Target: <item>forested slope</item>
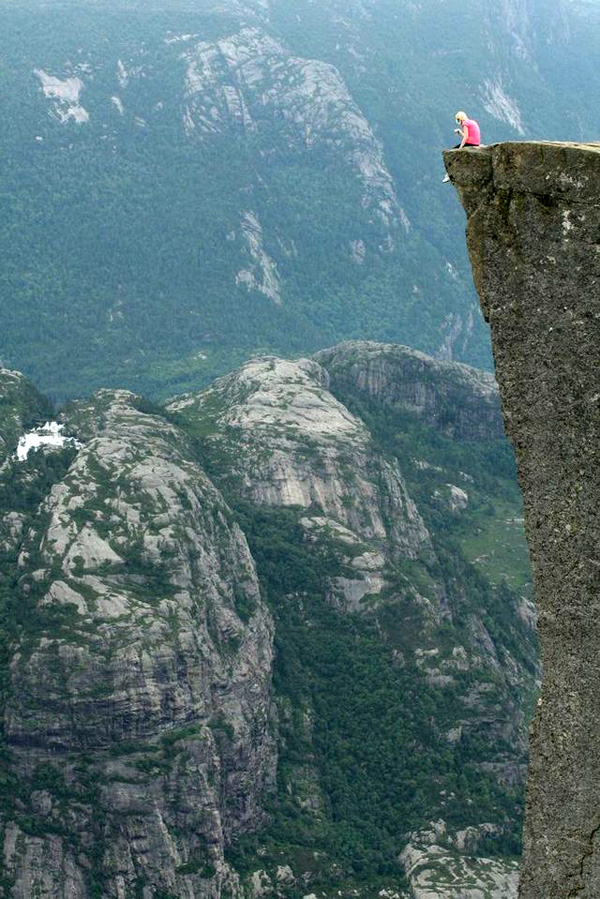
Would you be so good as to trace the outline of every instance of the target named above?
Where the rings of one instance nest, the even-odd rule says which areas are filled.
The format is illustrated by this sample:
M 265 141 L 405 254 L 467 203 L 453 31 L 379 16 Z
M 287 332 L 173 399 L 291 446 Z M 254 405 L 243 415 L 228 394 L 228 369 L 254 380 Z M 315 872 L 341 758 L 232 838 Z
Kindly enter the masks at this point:
M 162 397 L 205 382 L 256 352 L 302 353 L 347 337 L 402 341 L 439 356 L 490 366 L 488 338 L 474 297 L 462 242 L 462 215 L 451 192 L 441 185 L 440 149 L 452 140 L 452 114 L 463 105 L 481 119 L 485 141 L 520 136 L 593 138 L 599 97 L 597 3 L 469 0 L 414 3 L 392 0 L 312 3 L 300 0 L 149 3 L 41 3 L 25 0 L 0 9 L 0 84 L 2 99 L 0 146 L 0 361 L 31 375 L 42 388 L 60 399 L 100 386 L 126 386 Z

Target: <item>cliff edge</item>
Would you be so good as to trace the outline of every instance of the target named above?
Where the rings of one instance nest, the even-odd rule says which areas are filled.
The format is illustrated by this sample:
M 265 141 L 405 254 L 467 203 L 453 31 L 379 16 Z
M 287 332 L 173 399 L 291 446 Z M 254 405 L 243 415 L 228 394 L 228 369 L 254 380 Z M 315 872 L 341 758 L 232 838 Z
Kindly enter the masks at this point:
M 591 899 L 600 895 L 600 754 L 597 747 L 600 719 L 600 363 L 600 144 L 508 143 L 465 152 L 447 151 L 443 159 L 468 216 L 467 235 L 474 277 L 485 317 L 491 325 L 496 368 L 508 434 L 514 442 L 526 510 L 526 527 L 534 569 L 545 680 L 532 733 L 531 756 L 520 899 Z

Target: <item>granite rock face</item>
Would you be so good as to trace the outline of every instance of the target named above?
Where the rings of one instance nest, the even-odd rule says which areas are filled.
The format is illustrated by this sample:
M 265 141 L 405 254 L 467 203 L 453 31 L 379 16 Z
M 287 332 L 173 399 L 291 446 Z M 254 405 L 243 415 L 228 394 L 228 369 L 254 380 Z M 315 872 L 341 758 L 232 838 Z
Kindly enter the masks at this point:
M 414 396 L 422 396 L 419 385 L 434 382 L 440 419 L 444 393 L 455 396 L 455 417 L 449 412 L 449 435 L 456 436 L 461 429 L 492 438 L 500 427 L 500 409 L 493 378 L 460 365 L 445 364 L 402 347 L 356 342 L 321 352 L 316 359 L 286 360 L 274 357 L 257 358 L 200 393 L 177 398 L 168 406 L 171 413 L 181 417 L 182 428 L 205 436 L 215 482 L 259 507 L 302 510 L 300 523 L 309 542 L 329 534 L 341 548 L 347 572 L 331 581 L 331 600 L 340 610 L 368 614 L 392 596 L 405 595 L 394 580 L 393 568 L 408 563 L 437 564 L 432 538 L 402 472 L 406 460 L 384 455 L 366 424 L 333 394 L 334 386 L 342 387 L 342 374 L 349 371 L 349 394 L 361 396 L 361 385 L 377 384 L 372 403 L 381 411 L 406 406 L 415 414 Z M 449 726 L 450 734 L 484 729 L 498 749 L 488 770 L 502 782 L 522 782 L 526 747 L 526 729 L 520 700 L 515 703 L 515 692 L 531 678 L 504 646 L 495 646 L 478 611 L 469 620 L 467 648 L 449 644 L 442 649 L 440 631 L 461 617 L 461 590 L 434 576 L 425 589 L 411 583 L 403 600 L 422 620 L 419 645 L 414 648 L 417 668 L 429 683 L 454 691 L 460 671 L 481 672 L 501 684 L 501 699 L 483 683 L 465 693 L 460 714 Z M 435 392 L 423 391 L 422 418 L 429 424 L 435 423 Z M 449 484 L 447 505 L 468 501 L 466 492 Z M 505 755 L 500 747 L 512 747 Z M 405 363 L 409 374 L 402 378 Z
M 350 147 L 347 159 L 362 183 L 364 205 L 372 208 L 384 226 L 398 225 L 402 219 L 391 175 L 385 165 L 381 148 L 370 125 L 352 97 L 339 72 L 331 65 L 321 61 L 294 56 L 284 44 L 259 27 L 244 26 L 239 32 L 213 43 L 195 40 L 184 41 L 182 57 L 186 65 L 185 111 L 183 124 L 187 134 L 203 137 L 231 128 L 254 132 L 264 127 L 265 116 L 271 115 L 279 122 L 286 140 L 292 145 Z
M 406 826 L 385 824 L 395 836 L 387 854 L 395 867 L 401 852 L 414 897 L 452 898 L 513 895 L 515 866 L 490 860 L 479 832 L 511 850 L 526 759 L 526 719 L 537 671 L 526 580 L 522 594 L 487 580 L 487 538 L 463 557 L 442 539 L 441 529 L 477 537 L 494 519 L 486 503 L 513 495 L 497 518 L 521 514 L 517 492 L 504 474 L 492 488 L 486 474 L 503 454 L 470 463 L 498 444 L 499 408 L 494 380 L 462 366 L 446 365 L 404 348 L 354 342 L 320 354 L 318 359 L 257 358 L 201 392 L 158 407 L 126 391 L 106 390 L 66 408 L 61 417 L 66 446 L 45 446 L 23 461 L 13 450 L 40 416 L 39 398 L 19 375 L 5 375 L 22 399 L 0 409 L 0 433 L 8 435 L 6 463 L 0 477 L 0 687 L 3 723 L 0 745 L 0 897 L 59 899 L 268 899 L 374 895 L 372 882 L 357 883 L 331 842 L 316 852 L 337 814 L 320 736 L 325 725 L 344 732 L 344 752 L 332 755 L 345 784 L 347 757 L 353 796 L 356 765 L 360 764 L 371 805 L 389 796 L 390 782 L 380 774 L 380 755 L 401 779 L 420 773 L 422 755 L 434 754 L 443 768 L 452 757 L 452 790 L 443 775 Z M 349 711 L 337 725 L 322 698 L 336 690 Z M 376 893 L 383 899 L 401 899 L 393 878 Z M 256 841 L 256 852 L 239 866 L 236 851 Z M 479 806 L 481 783 L 501 802 Z M 397 739 L 389 740 L 386 721 L 401 724 Z M 400 443 L 387 435 L 407 429 Z M 273 847 L 272 833 L 288 835 Z M 348 690 L 345 672 L 357 671 Z M 294 842 L 299 819 L 305 832 Z
M 600 727 L 600 589 L 598 551 L 600 535 L 600 145 L 525 143 L 496 145 L 475 151 L 445 153 L 446 167 L 459 192 L 468 217 L 467 235 L 475 282 L 492 331 L 495 359 L 507 430 L 514 443 L 526 508 L 526 525 L 534 569 L 545 680 L 532 735 L 532 753 L 521 889 L 521 899 L 592 899 L 600 894 L 600 756 L 596 748 Z
M 364 341 L 349 341 L 316 354 L 316 358 L 329 372 L 333 392 L 343 388 L 386 408 L 405 411 L 415 415 L 425 423 L 438 429 L 447 437 L 471 440 L 489 440 L 499 438 L 503 432 L 497 386 L 492 375 L 462 364 L 437 360 L 408 347 Z
M 409 835 L 409 842 L 401 854 L 410 885 L 412 899 L 516 899 L 518 883 L 518 861 L 486 858 L 482 855 L 482 844 L 496 833 L 494 825 L 486 824 L 457 831 L 449 828 L 444 820 L 440 819 L 421 831 Z
M 212 897 L 238 895 L 237 878 L 223 861 L 227 842 L 263 821 L 260 801 L 274 771 L 275 753 L 269 730 L 273 629 L 271 619 L 261 599 L 254 564 L 245 540 L 218 491 L 194 462 L 185 435 L 163 419 L 139 410 L 137 397 L 123 391 L 102 391 L 89 402 L 74 405 L 67 417 L 69 427 L 84 442 L 63 479 L 55 484 L 21 540 L 13 604 L 19 609 L 13 643 L 4 725 L 14 773 L 23 785 L 4 833 L 3 866 L 13 899 L 30 897 L 151 896 Z
M 309 535 L 316 537 L 324 530 L 331 531 L 352 550 L 354 576 L 341 579 L 337 585 L 348 607 L 355 609 L 366 595 L 378 595 L 386 585 L 384 567 L 390 559 L 414 559 L 432 554 L 430 536 L 403 479 L 397 460 L 385 460 L 376 450 L 367 427 L 329 392 L 329 374 L 317 362 L 308 359 L 289 361 L 272 357 L 254 360 L 199 395 L 180 398 L 169 407 L 192 421 L 212 416 L 214 424 L 213 450 L 229 458 L 227 477 L 237 476 L 242 492 L 256 505 L 306 509 L 302 524 Z M 362 545 L 362 553 L 353 552 Z

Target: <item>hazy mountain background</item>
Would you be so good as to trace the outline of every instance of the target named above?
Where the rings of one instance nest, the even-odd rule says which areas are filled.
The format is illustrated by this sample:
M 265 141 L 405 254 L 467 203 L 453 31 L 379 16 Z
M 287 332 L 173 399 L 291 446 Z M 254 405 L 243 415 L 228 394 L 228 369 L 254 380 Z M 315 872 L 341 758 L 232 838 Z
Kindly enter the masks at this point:
M 347 337 L 400 341 L 439 356 L 490 367 L 488 335 L 479 313 L 464 250 L 463 216 L 452 190 L 442 185 L 441 149 L 453 141 L 453 112 L 461 106 L 481 121 L 485 141 L 526 138 L 595 139 L 600 96 L 599 3 L 559 0 L 274 0 L 120 3 L 110 2 L 3 3 L 0 12 L 0 361 L 25 372 L 56 399 L 79 395 L 99 386 L 126 386 L 160 397 L 203 384 L 258 351 L 305 353 Z

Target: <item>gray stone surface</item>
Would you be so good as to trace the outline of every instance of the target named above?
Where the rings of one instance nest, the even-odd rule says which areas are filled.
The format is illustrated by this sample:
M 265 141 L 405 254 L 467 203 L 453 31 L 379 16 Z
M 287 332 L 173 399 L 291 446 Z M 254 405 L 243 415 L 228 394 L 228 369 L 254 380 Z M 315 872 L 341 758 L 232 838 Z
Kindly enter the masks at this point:
M 254 564 L 244 537 L 219 492 L 194 462 L 185 435 L 165 420 L 139 411 L 137 398 L 124 391 L 100 391 L 92 400 L 71 407 L 68 424 L 84 442 L 64 479 L 54 485 L 24 537 L 19 554 L 19 600 L 24 611 L 20 636 L 13 647 L 4 726 L 16 776 L 25 784 L 32 776 L 54 788 L 24 793 L 5 832 L 0 854 L 13 899 L 89 899 L 98 883 L 110 899 L 158 895 L 197 899 L 240 896 L 238 879 L 224 862 L 224 848 L 234 837 L 256 827 L 265 819 L 260 803 L 273 775 L 276 754 L 269 724 L 273 623 L 261 598 Z
M 388 461 L 377 451 L 367 427 L 328 391 L 329 374 L 314 360 L 291 361 L 271 357 L 255 359 L 200 394 L 178 398 L 169 409 L 182 414 L 192 422 L 214 415 L 213 450 L 231 460 L 228 477 L 233 470 L 238 478 L 238 487 L 254 502 L 262 506 L 316 509 L 323 514 L 305 518 L 308 533 L 316 537 L 322 527 L 345 530 L 346 541 L 368 547 L 368 558 L 354 558 L 355 577 L 341 579 L 335 584 L 348 608 L 356 610 L 365 596 L 380 594 L 386 585 L 384 567 L 391 560 L 432 556 L 431 538 L 409 492 L 396 460 Z
M 471 440 L 490 440 L 501 436 L 503 432 L 497 385 L 492 375 L 463 364 L 438 360 L 405 346 L 364 341 L 348 341 L 316 354 L 315 358 L 329 373 L 333 392 L 349 392 L 382 407 L 412 413 L 425 423 L 435 427 L 448 437 Z
M 474 276 L 485 316 L 491 324 L 497 373 L 508 432 L 515 445 L 526 508 L 526 525 L 534 567 L 545 680 L 532 735 L 532 755 L 525 835 L 525 848 L 520 899 L 598 899 L 600 890 L 600 590 L 600 144 L 511 143 L 470 151 L 449 151 L 444 155 L 447 169 L 459 192 L 468 217 L 467 235 Z
M 526 745 L 526 712 L 533 682 L 530 610 L 525 597 L 504 611 L 510 626 L 501 633 L 488 630 L 489 609 L 471 601 L 460 578 L 452 584 L 435 575 L 436 549 L 403 474 L 410 461 L 386 454 L 363 420 L 329 390 L 343 370 L 349 370 L 349 401 L 354 390 L 380 411 L 403 405 L 430 424 L 447 397 L 473 439 L 493 437 L 501 423 L 494 379 L 461 366 L 442 364 L 404 348 L 354 342 L 327 352 L 331 372 L 314 360 L 255 359 L 203 391 L 171 402 L 169 416 L 126 391 L 104 390 L 67 408 L 64 425 L 80 442 L 64 455 L 59 479 L 27 513 L 5 512 L 0 517 L 0 553 L 7 552 L 16 573 L 19 629 L 11 646 L 11 682 L 7 686 L 5 726 L 12 772 L 20 781 L 9 806 L 0 803 L 0 869 L 10 885 L 10 899 L 91 899 L 101 886 L 105 899 L 176 899 L 282 899 L 290 894 L 373 899 L 373 884 L 340 885 L 341 869 L 331 860 L 332 887 L 326 893 L 318 884 L 323 869 L 319 854 L 282 853 L 276 867 L 258 851 L 254 869 L 240 878 L 225 861 L 224 848 L 241 834 L 261 830 L 276 763 L 275 741 L 294 733 L 302 743 L 312 741 L 318 714 L 307 699 L 295 730 L 289 730 L 294 707 L 284 693 L 271 693 L 273 619 L 261 598 L 249 547 L 222 495 L 297 516 L 306 543 L 334 542 L 342 568 L 334 565 L 326 587 L 328 600 L 341 616 L 358 612 L 385 625 L 385 610 L 401 602 L 407 632 L 389 634 L 392 666 L 414 666 L 414 683 L 444 691 L 448 709 L 439 738 L 451 747 L 475 734 L 485 743 L 480 766 L 503 784 L 522 784 Z M 410 840 L 411 898 L 487 899 L 514 884 L 513 866 L 474 858 L 470 827 L 450 842 L 416 833 Z M 316 817 L 327 815 L 328 794 L 319 768 L 308 755 L 281 765 L 277 772 L 291 801 Z M 455 478 L 439 466 L 428 474 L 440 488 L 440 510 L 476 495 L 476 480 Z M 21 399 L 4 418 L 12 449 L 32 414 Z M 36 476 L 36 458 L 25 466 L 10 461 L 9 478 Z M 380 889 L 378 899 L 401 899 L 397 889 Z M 449 418 L 441 427 L 449 436 L 459 436 Z M 286 598 L 302 604 L 301 593 Z
M 409 841 L 401 855 L 410 887 L 410 899 L 516 899 L 518 883 L 518 864 L 516 860 L 486 858 L 482 854 L 483 842 L 498 830 L 494 825 L 486 824 L 457 831 L 449 828 L 444 819 L 439 819 L 421 831 L 409 834 Z

